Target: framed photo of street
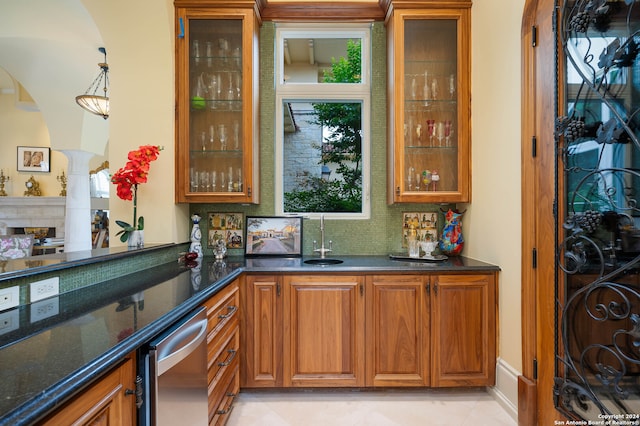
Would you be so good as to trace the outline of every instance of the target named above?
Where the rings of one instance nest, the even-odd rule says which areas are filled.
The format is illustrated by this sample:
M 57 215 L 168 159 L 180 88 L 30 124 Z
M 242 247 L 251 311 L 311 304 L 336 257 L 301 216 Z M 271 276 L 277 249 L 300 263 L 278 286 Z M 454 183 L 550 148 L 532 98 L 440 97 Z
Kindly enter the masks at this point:
M 50 161 L 50 148 L 46 147 L 40 147 L 18 146 L 17 149 L 17 172 L 38 172 L 49 173 L 51 168 Z
M 255 216 L 247 216 L 246 221 L 245 256 L 267 256 L 298 257 L 302 255 L 302 217 L 277 217 Z

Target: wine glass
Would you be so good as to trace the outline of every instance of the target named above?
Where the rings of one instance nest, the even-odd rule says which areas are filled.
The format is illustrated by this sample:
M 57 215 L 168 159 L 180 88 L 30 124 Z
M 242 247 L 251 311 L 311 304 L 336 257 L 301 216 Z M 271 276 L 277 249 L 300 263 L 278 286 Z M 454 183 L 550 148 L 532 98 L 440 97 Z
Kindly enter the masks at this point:
M 217 187 L 216 183 L 217 177 L 217 173 L 214 169 L 211 173 L 210 177 L 211 179 L 212 192 L 216 192 L 216 187 Z
M 210 125 L 209 128 L 209 145 L 211 150 L 215 149 L 214 148 L 214 146 L 215 134 L 214 125 Z
M 210 41 L 206 41 L 205 44 L 205 49 L 207 60 L 207 67 L 211 68 L 213 64 L 213 43 Z
M 431 86 L 431 96 L 433 100 L 437 99 L 438 95 L 438 83 L 437 79 L 434 78 L 432 81 Z
M 233 123 L 233 135 L 234 149 L 237 150 L 239 149 L 240 135 L 240 127 L 239 123 L 236 119 Z
M 424 73 L 423 98 L 424 100 L 424 106 L 428 106 L 429 104 L 428 100 L 431 98 L 431 91 L 430 86 L 428 82 L 428 73 L 426 70 Z
M 206 134 L 203 130 L 203 132 L 201 132 L 201 143 L 203 153 L 205 150 L 206 152 Z
M 427 120 L 426 119 L 427 125 L 427 132 L 429 136 L 430 145 L 431 144 L 433 144 L 433 138 L 435 135 L 435 120 L 431 119 Z
M 436 126 L 436 136 L 438 140 L 439 144 L 439 146 L 442 146 L 442 142 L 444 138 L 444 123 L 442 122 L 438 122 Z
M 456 90 L 455 79 L 454 74 L 450 74 L 449 79 L 449 91 L 451 99 L 455 98 L 454 97 L 455 91 Z
M 220 77 L 218 73 L 209 75 L 209 84 L 208 86 L 209 96 L 211 100 L 210 105 L 210 109 L 213 110 L 217 109 L 217 100 L 219 99 L 221 90 L 220 87 Z
M 226 98 L 228 102 L 228 109 L 231 110 L 233 109 L 233 101 L 235 98 L 235 94 L 236 92 L 233 85 L 232 73 L 229 73 L 229 80 L 227 92 L 227 96 Z
M 193 40 L 192 45 L 192 54 L 194 58 L 195 65 L 199 65 L 200 61 L 200 49 L 199 40 Z
M 232 166 L 229 166 L 228 173 L 228 192 L 233 192 L 233 170 Z
M 451 120 L 445 120 L 444 124 L 444 128 L 445 144 L 448 148 L 450 146 L 452 129 Z
M 226 150 L 227 140 L 228 136 L 226 127 L 224 124 L 220 124 L 218 130 L 218 137 L 220 141 L 221 145 L 221 150 Z
M 210 192 L 209 173 L 205 171 L 203 171 L 202 173 L 201 171 L 200 182 L 202 183 L 201 187 L 203 192 Z
M 198 188 L 198 175 L 197 170 L 196 172 L 194 168 L 190 168 L 190 173 L 191 191 L 193 192 L 197 192 Z
M 242 168 L 238 168 L 237 173 L 237 191 L 242 192 L 242 186 L 243 188 L 242 181 Z

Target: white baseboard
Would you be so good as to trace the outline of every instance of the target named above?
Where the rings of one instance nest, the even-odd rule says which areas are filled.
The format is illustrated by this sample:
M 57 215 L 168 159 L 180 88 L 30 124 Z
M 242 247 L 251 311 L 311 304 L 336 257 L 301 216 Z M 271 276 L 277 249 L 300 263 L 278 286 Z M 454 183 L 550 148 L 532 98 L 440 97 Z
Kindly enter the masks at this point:
M 518 400 L 518 377 L 521 373 L 516 370 L 502 359 L 498 357 L 496 372 L 496 386 L 488 388 L 488 391 L 494 398 L 507 412 L 516 422 L 518 418 L 518 410 L 517 406 Z

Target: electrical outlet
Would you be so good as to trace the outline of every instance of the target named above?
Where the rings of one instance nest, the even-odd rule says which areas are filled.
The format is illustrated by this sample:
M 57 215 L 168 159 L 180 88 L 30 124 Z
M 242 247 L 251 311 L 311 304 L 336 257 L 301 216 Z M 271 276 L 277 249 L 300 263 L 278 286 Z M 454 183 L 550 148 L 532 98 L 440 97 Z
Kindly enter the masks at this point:
M 31 303 L 47 298 L 59 295 L 59 277 L 53 277 L 51 278 L 31 283 L 30 286 L 30 301 Z
M 19 305 L 19 286 L 14 286 L 8 288 L 0 289 L 0 311 L 2 311 L 15 307 Z

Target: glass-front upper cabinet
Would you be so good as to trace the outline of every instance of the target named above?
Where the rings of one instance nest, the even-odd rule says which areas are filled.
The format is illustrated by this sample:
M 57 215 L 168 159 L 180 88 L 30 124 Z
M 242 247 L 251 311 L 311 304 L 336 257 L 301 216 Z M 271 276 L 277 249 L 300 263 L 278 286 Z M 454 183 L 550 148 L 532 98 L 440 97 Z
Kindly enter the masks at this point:
M 259 203 L 258 164 L 258 72 L 258 20 L 252 7 L 230 9 L 215 6 L 194 9 L 179 7 L 180 1 L 176 1 L 176 85 L 177 89 L 176 156 L 176 201 L 195 203 Z
M 393 11 L 387 23 L 389 42 L 388 90 L 389 106 L 389 170 L 388 203 L 419 202 L 470 202 L 470 196 L 470 2 L 447 2 L 447 8 L 440 8 L 437 2 L 425 2 L 424 7 L 419 9 L 403 9 L 401 2 L 395 6 L 391 0 Z

